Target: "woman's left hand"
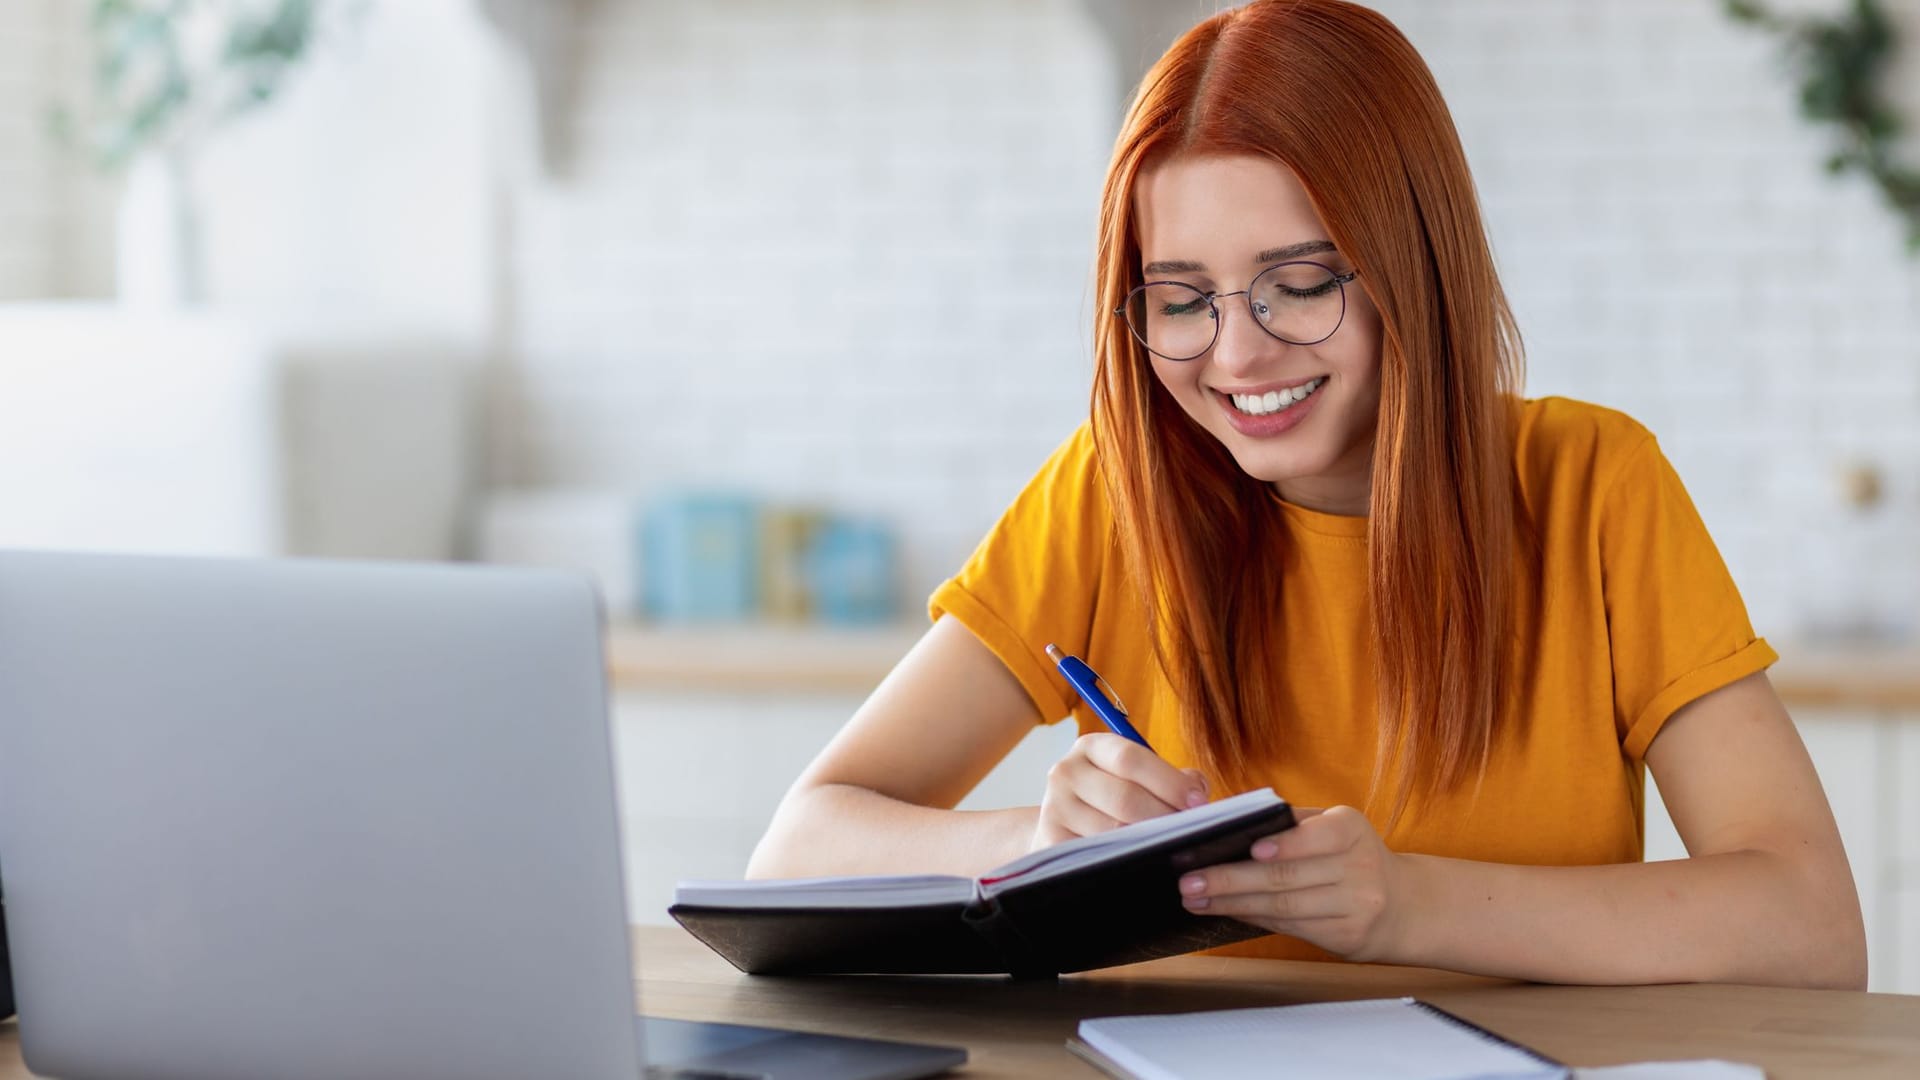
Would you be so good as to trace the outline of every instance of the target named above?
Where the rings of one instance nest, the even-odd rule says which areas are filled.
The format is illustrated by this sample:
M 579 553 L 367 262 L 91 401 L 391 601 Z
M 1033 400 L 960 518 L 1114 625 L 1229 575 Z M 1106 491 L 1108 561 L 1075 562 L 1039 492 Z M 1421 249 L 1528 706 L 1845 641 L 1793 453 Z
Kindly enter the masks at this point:
M 1296 826 L 1255 843 L 1250 861 L 1218 865 L 1183 875 L 1179 885 L 1186 909 L 1196 914 L 1227 916 L 1304 940 L 1348 959 L 1363 961 L 1390 959 L 1396 952 L 1408 915 L 1406 858 L 1389 850 L 1369 820 L 1354 807 L 1340 806 L 1323 810 L 1295 808 Z

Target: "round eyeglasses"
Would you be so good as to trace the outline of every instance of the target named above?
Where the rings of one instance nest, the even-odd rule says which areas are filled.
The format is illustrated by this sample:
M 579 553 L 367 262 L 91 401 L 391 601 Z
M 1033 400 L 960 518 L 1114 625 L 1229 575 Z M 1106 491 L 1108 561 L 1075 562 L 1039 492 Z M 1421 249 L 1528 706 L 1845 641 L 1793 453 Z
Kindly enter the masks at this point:
M 1124 318 L 1135 339 L 1152 353 L 1170 361 L 1193 360 L 1210 350 L 1218 336 L 1221 319 L 1216 301 L 1235 295 L 1244 295 L 1256 325 L 1278 340 L 1297 345 L 1314 345 L 1332 336 L 1343 322 L 1346 307 L 1343 287 L 1357 277 L 1358 271 L 1339 272 L 1313 261 L 1288 261 L 1271 266 L 1255 277 L 1246 290 L 1213 294 L 1184 283 L 1167 281 L 1149 282 L 1133 289 L 1114 314 Z

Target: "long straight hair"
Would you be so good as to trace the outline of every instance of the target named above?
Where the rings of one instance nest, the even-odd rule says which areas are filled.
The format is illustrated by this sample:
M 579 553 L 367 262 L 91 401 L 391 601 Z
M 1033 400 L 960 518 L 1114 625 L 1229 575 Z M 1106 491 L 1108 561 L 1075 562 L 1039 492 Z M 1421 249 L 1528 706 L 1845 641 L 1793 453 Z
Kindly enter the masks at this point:
M 1387 821 L 1397 821 L 1409 803 L 1483 775 L 1514 655 L 1514 561 L 1518 552 L 1511 425 L 1523 370 L 1519 335 L 1497 276 L 1462 146 L 1436 83 L 1409 41 L 1381 14 L 1340 0 L 1258 0 L 1213 16 L 1183 35 L 1143 78 L 1118 137 L 1103 191 L 1096 273 L 1094 436 L 1123 551 L 1145 602 L 1157 658 L 1181 704 L 1181 724 L 1201 769 L 1237 789 L 1285 750 L 1275 737 L 1281 577 L 1271 553 L 1280 516 L 1267 483 L 1246 475 L 1221 443 L 1188 417 L 1154 377 L 1147 355 L 1113 313 L 1140 278 L 1141 253 L 1131 207 L 1142 169 L 1176 155 L 1259 155 L 1282 163 L 1297 175 L 1336 246 L 1351 259 L 1382 320 L 1379 406 L 1371 467 L 1368 595 L 1379 737 L 1367 801 L 1391 789 Z

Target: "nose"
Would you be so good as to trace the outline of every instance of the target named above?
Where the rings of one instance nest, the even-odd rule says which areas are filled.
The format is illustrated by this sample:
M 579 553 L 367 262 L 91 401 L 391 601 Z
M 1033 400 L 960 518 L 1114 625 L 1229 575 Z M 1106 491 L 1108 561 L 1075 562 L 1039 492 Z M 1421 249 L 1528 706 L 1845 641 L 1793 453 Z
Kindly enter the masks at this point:
M 1290 346 L 1257 325 L 1244 292 L 1230 295 L 1216 297 L 1215 304 L 1220 320 L 1217 337 L 1210 351 L 1210 362 L 1232 378 L 1244 379 Z

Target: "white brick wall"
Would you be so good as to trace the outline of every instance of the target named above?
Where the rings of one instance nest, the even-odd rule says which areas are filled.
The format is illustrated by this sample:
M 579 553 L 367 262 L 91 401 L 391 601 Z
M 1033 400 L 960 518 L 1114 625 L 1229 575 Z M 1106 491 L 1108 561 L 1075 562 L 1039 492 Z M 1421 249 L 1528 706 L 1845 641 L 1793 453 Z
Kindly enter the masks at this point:
M 77 155 L 54 145 L 47 135 L 48 111 L 57 101 L 70 103 L 91 73 L 82 54 L 81 30 L 89 6 L 76 0 L 0 0 L 0 301 L 101 296 L 111 292 L 111 187 L 93 174 Z
M 956 565 L 1043 457 L 1084 414 L 1089 372 L 1086 301 L 1098 188 L 1114 124 L 1109 58 L 1071 0 L 996 0 L 971 4 L 761 3 L 601 5 L 581 28 L 569 174 L 526 192 L 517 207 L 519 425 L 500 452 L 509 482 L 618 485 L 644 491 L 681 482 L 714 483 L 885 513 L 904 529 L 913 603 Z
M 47 296 L 51 285 L 54 238 L 54 162 L 44 134 L 46 93 L 51 81 L 49 58 L 53 50 L 53 0 L 9 0 L 0 6 L 0 300 Z
M 1097 191 L 1116 120 L 1112 57 L 1074 0 L 893 4 L 837 0 L 597 6 L 581 27 L 570 171 L 522 191 L 516 201 L 515 424 L 499 448 L 503 480 L 648 488 L 696 480 L 883 510 L 904 527 L 915 594 L 949 571 L 1086 404 L 1089 244 Z M 1831 182 L 1820 172 L 1823 140 L 1800 119 L 1771 38 L 1729 23 L 1710 0 L 1452 0 L 1380 2 L 1425 53 L 1450 101 L 1481 185 L 1501 266 L 1530 348 L 1530 391 L 1587 397 L 1632 412 L 1659 433 L 1739 579 L 1760 632 L 1783 638 L 1854 614 L 1912 627 L 1920 573 L 1920 266 L 1903 255 L 1898 225 L 1859 181 Z M 1888 480 L 1886 504 L 1866 514 L 1844 508 L 1834 474 L 1854 457 L 1878 463 Z M 1920 1 L 1891 0 L 1908 28 L 1911 70 L 1920 73 Z
M 1920 261 L 1903 255 L 1901 226 L 1860 179 L 1833 182 L 1823 174 L 1824 136 L 1802 121 L 1773 38 L 1729 23 L 1709 0 L 1520 3 L 1515 0 L 1437 3 L 1379 2 L 1426 55 L 1454 111 L 1482 191 L 1504 277 L 1529 345 L 1530 391 L 1588 397 L 1635 414 L 1661 437 L 1742 587 L 1759 632 L 1782 637 L 1860 616 L 1920 632 L 1912 613 L 1920 590 Z M 1887 476 L 1887 502 L 1867 514 L 1844 507 L 1836 474 L 1853 458 L 1876 462 Z M 1920 86 L 1920 3 L 1890 0 L 1907 36 L 1905 87 Z M 1920 123 L 1920 94 L 1906 93 L 1906 109 Z

